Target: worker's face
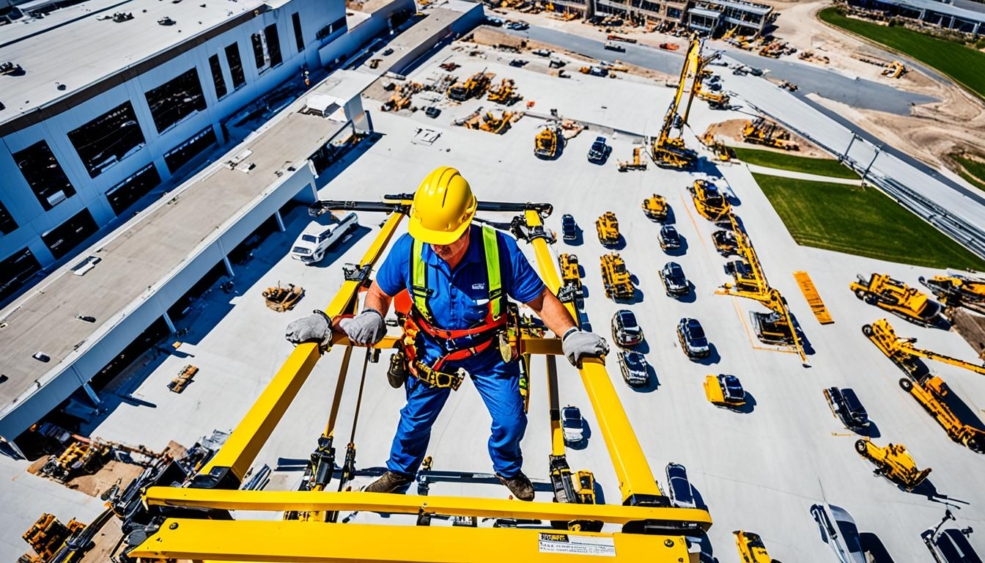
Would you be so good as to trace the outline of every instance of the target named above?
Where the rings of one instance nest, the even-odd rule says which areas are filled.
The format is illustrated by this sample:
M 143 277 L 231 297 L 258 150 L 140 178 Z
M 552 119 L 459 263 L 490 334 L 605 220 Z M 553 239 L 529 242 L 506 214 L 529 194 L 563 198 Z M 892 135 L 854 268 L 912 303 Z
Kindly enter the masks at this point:
M 436 255 L 448 263 L 455 262 L 462 256 L 467 248 L 469 240 L 469 229 L 466 229 L 462 236 L 458 240 L 446 245 L 442 245 L 430 244 L 431 248 Z

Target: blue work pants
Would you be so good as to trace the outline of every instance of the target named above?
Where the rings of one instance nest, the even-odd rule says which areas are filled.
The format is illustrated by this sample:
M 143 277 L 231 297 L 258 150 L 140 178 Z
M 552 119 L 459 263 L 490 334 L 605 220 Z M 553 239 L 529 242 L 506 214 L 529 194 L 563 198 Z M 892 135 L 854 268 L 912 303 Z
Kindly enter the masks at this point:
M 487 375 L 474 375 L 471 379 L 483 400 L 492 420 L 488 449 L 495 472 L 506 478 L 511 478 L 521 471 L 522 457 L 520 446 L 527 423 L 523 402 L 518 387 L 518 376 L 514 373 L 497 373 L 498 369 Z M 433 388 L 410 375 L 405 385 L 407 403 L 402 409 L 397 431 L 392 443 L 390 457 L 387 464 L 389 470 L 407 475 L 415 475 L 424 458 L 431 434 L 432 427 L 451 392 L 451 388 Z

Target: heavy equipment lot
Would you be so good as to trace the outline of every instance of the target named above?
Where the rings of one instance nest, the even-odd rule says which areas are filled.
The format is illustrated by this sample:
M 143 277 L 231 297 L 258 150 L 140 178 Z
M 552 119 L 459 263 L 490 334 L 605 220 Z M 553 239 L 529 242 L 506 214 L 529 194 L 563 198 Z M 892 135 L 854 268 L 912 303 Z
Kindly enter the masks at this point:
M 648 387 L 633 390 L 622 381 L 614 352 L 607 359 L 607 368 L 652 468 L 664 491 L 663 467 L 670 461 L 682 463 L 715 522 L 708 535 L 716 558 L 723 563 L 739 562 L 731 530 L 754 530 L 780 561 L 832 561 L 808 511 L 811 505 L 826 501 L 850 510 L 863 533 L 874 534 L 897 562 L 929 560 L 919 534 L 939 522 L 949 499 L 960 526 L 985 530 L 985 457 L 948 440 L 941 428 L 897 384 L 899 370 L 861 334 L 862 325 L 884 317 L 886 312 L 858 301 L 847 286 L 859 273 L 885 272 L 918 288 L 917 278 L 940 272 L 797 246 L 745 165 L 716 166 L 703 150 L 695 173 L 660 169 L 619 173 L 615 160 L 628 158 L 642 135 L 656 132 L 673 91 L 637 78 L 608 79 L 575 73 L 567 80 L 547 75 L 546 61 L 532 56 L 524 69 L 509 67 L 504 60 L 518 57 L 482 50 L 484 58 L 472 58 L 451 46 L 432 56 L 408 78 L 421 83 L 448 60 L 463 65 L 455 73 L 464 78 L 486 67 L 500 78 L 513 78 L 535 115 L 556 108 L 561 116 L 588 123 L 590 130 L 568 141 L 561 156 L 549 162 L 531 155 L 534 135 L 544 120 L 528 114 L 501 137 L 450 125 L 453 120 L 495 105 L 483 99 L 458 104 L 435 102 L 444 111 L 437 120 L 418 113 L 373 113 L 373 123 L 383 137 L 360 157 L 322 178 L 322 198 L 374 200 L 386 194 L 414 191 L 420 179 L 439 164 L 458 167 L 482 200 L 551 202 L 555 209 L 546 224 L 560 235 L 561 214 L 572 213 L 584 235 L 574 244 L 557 241 L 555 251 L 576 253 L 582 266 L 585 296 L 581 320 L 603 335 L 616 309 L 633 309 L 647 337 L 640 349 L 653 369 Z M 358 231 L 318 264 L 310 268 L 287 256 L 292 241 L 310 220 L 302 208 L 285 217 L 287 232 L 273 234 L 238 271 L 234 293 L 211 292 L 178 328 L 188 328 L 178 353 L 160 354 L 138 374 L 109 392 L 109 409 L 91 429 L 93 435 L 161 450 L 172 440 L 188 445 L 213 430 L 234 427 L 292 349 L 282 336 L 288 321 L 325 305 L 343 281 L 342 264 L 355 261 L 369 247 L 383 214 L 362 213 Z M 698 215 L 687 189 L 699 178 L 711 178 L 724 191 L 752 241 L 772 286 L 783 293 L 807 340 L 809 368 L 797 356 L 762 345 L 754 336 L 747 312 L 763 310 L 753 302 L 714 293 L 729 278 L 711 240 L 714 225 Z M 300 476 L 296 461 L 306 459 L 325 423 L 341 355 L 323 357 L 256 461 L 276 468 L 267 489 L 294 489 Z M 26 549 L 19 536 L 44 511 L 88 521 L 101 509 L 99 501 L 24 474 L 27 464 L 0 457 L 4 503 L 19 508 L 0 515 L 0 559 L 12 560 Z M 855 440 L 830 413 L 821 391 L 830 386 L 853 387 L 866 408 L 879 443 L 904 443 L 923 466 L 933 467 L 932 486 L 907 493 L 872 475 L 872 465 L 854 451 Z M 488 422 L 479 396 L 467 382 L 452 398 L 435 425 L 429 450 L 436 470 L 488 472 Z M 384 465 L 404 395 L 384 383 L 385 361 L 370 366 L 356 438 L 359 470 Z M 585 445 L 567 450 L 571 468 L 593 470 L 602 502 L 618 502 L 618 485 L 604 444 L 596 434 L 590 403 L 575 371 L 562 361 L 560 365 L 560 403 L 581 406 L 587 422 Z M 620 305 L 605 298 L 597 259 L 607 251 L 594 235 L 594 220 L 606 210 L 617 214 L 623 241 L 618 251 L 637 281 L 634 302 Z M 526 473 L 542 483 L 547 479 L 550 439 L 543 362 L 534 362 L 529 428 L 523 443 Z M 646 219 L 639 204 L 656 192 L 674 209 L 670 221 L 685 238 L 684 252 L 669 257 L 655 244 L 659 224 Z M 748 396 L 743 412 L 718 409 L 706 401 L 702 386 L 705 376 L 722 373 L 738 375 Z M 903 334 L 919 337 L 919 346 L 972 361 L 976 354 L 957 333 L 894 322 Z M 985 378 L 951 366 L 931 366 L 979 417 L 985 415 Z M 710 359 L 692 363 L 681 351 L 673 328 L 682 316 L 700 319 L 713 346 Z M 260 291 L 283 282 L 305 287 L 305 296 L 292 313 L 278 314 L 265 306 Z M 669 259 L 680 263 L 694 287 L 688 299 L 666 297 L 658 272 Z M 822 326 L 814 317 L 792 274 L 807 270 L 835 323 Z M 430 493 L 505 498 L 507 493 L 498 485 L 437 483 Z M 734 112 L 711 112 L 703 102 L 695 102 L 690 128 L 701 132 L 711 123 L 740 116 Z M 170 392 L 166 384 L 189 362 L 202 371 L 181 395 Z M 604 167 L 586 161 L 589 146 L 599 133 L 614 147 Z M 339 434 L 349 435 L 357 385 L 348 385 L 340 414 Z M 985 553 L 985 531 L 977 531 L 969 541 Z M 422 128 L 441 134 L 431 142 L 420 142 Z M 538 489 L 538 501 L 551 502 L 548 489 Z M 688 147 L 700 146 L 689 132 Z

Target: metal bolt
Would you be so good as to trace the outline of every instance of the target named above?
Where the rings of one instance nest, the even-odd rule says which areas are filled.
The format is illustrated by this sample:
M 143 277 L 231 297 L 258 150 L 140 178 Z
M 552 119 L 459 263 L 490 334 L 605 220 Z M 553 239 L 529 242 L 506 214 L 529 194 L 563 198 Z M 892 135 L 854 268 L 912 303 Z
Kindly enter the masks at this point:
M 174 522 L 170 524 L 169 528 L 170 530 L 174 530 L 178 528 L 179 524 L 176 522 Z M 669 539 L 668 541 L 670 541 Z
M 674 546 L 674 541 L 670 539 L 666 539 L 664 542 L 664 545 L 669 548 Z

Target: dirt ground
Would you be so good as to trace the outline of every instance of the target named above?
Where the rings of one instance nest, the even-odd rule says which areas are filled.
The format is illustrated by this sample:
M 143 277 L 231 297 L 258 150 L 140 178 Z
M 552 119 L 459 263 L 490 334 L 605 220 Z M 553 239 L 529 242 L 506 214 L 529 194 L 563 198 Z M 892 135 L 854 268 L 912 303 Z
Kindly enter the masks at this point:
M 967 341 L 972 348 L 978 352 L 979 358 L 985 361 L 985 316 L 970 312 L 964 309 L 958 308 L 949 313 L 953 328 Z
M 836 69 L 849 76 L 856 76 L 912 92 L 936 97 L 940 102 L 912 107 L 909 117 L 868 110 L 859 110 L 818 97 L 813 97 L 826 106 L 842 113 L 849 119 L 892 145 L 933 166 L 943 166 L 957 171 L 958 166 L 948 158 L 949 154 L 962 149 L 973 152 L 975 147 L 981 148 L 982 133 L 985 129 L 985 102 L 954 85 L 943 84 L 913 69 L 897 80 L 881 75 L 882 67 L 859 59 L 893 60 L 867 43 L 827 26 L 816 18 L 816 12 L 831 4 L 830 0 L 787 1 L 773 0 L 756 0 L 773 6 L 779 13 L 774 36 L 798 48 L 798 53 L 782 59 Z M 497 8 L 496 12 L 534 24 L 561 29 L 567 32 L 602 40 L 608 32 L 636 39 L 639 43 L 654 46 L 667 42 L 684 45 L 685 40 L 666 34 L 648 31 L 643 28 L 626 28 L 605 31 L 578 21 L 564 22 L 550 14 L 518 14 Z M 813 51 L 816 57 L 807 62 L 800 61 L 798 54 L 803 51 Z M 711 42 L 712 48 L 729 50 L 734 48 L 722 42 Z M 827 57 L 829 62 L 823 63 L 818 57 Z
M 742 142 L 742 131 L 747 120 L 741 119 L 734 119 L 710 125 L 704 134 L 710 133 L 717 136 L 729 146 L 776 152 L 811 158 L 828 159 L 834 159 L 831 155 L 809 141 L 795 134 L 791 134 L 791 139 L 798 144 L 800 150 L 791 152 Z

